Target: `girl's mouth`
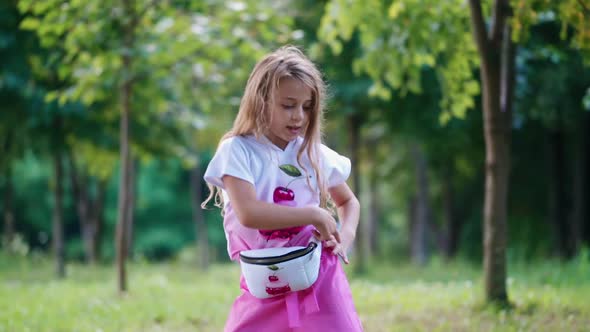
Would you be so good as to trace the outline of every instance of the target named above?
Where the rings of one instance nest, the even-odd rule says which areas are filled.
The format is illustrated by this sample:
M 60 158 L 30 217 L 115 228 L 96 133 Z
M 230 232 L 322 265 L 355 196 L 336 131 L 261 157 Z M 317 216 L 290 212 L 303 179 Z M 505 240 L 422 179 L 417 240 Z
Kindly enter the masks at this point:
M 295 135 L 300 133 L 301 127 L 297 126 L 287 126 L 287 128 L 291 133 L 291 134 Z

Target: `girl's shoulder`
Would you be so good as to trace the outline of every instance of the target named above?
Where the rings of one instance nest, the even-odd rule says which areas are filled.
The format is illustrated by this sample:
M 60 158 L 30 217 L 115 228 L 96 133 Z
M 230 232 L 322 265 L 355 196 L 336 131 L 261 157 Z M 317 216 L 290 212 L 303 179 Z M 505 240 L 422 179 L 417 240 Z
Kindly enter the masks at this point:
M 235 144 L 242 145 L 244 144 L 246 139 L 245 138 L 244 136 L 230 136 L 225 138 L 220 142 L 220 146 L 224 146 L 231 145 Z
M 331 160 L 340 158 L 344 157 L 339 153 L 322 142 L 317 142 L 313 147 L 309 146 L 307 147 L 306 152 L 310 149 L 315 150 L 317 161 L 322 163 L 327 162 Z M 300 137 L 296 141 L 292 150 L 297 154 L 304 141 L 304 139 Z M 304 152 L 304 157 L 306 154 Z
M 220 143 L 215 155 L 224 156 L 233 156 L 230 158 L 238 159 L 244 161 L 260 160 L 269 158 L 272 155 L 271 150 L 268 145 L 253 135 L 245 135 L 241 136 L 233 136 L 226 138 Z
M 250 150 L 254 148 L 253 143 L 253 135 L 249 135 L 247 136 L 231 136 L 224 139 L 220 142 L 218 150 L 223 151 L 227 151 L 244 150 L 242 151 Z
M 323 143 L 319 144 L 319 150 L 321 154 L 324 158 L 328 158 L 340 156 L 340 154 L 334 150 Z

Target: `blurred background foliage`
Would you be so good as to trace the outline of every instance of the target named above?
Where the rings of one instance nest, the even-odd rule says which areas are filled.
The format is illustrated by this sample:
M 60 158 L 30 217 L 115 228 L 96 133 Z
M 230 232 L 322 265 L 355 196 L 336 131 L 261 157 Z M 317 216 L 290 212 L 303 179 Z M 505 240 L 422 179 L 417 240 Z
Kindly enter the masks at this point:
M 464 1 L 286 1 L 134 1 L 130 7 L 138 13 L 131 48 L 126 44 L 124 2 L 116 1 L 3 1 L 0 5 L 0 176 L 3 249 L 17 254 L 49 253 L 53 238 L 52 218 L 55 206 L 55 155 L 63 157 L 63 229 L 66 260 L 88 260 L 89 251 L 84 234 L 89 224 L 101 231 L 95 233 L 98 262 L 114 261 L 119 179 L 119 125 L 123 82 L 133 82 L 130 118 L 130 145 L 134 173 L 129 258 L 162 261 L 181 257 L 201 263 L 227 261 L 225 237 L 219 210 L 194 208 L 209 194 L 201 176 L 222 134 L 231 126 L 249 72 L 260 56 L 286 43 L 301 46 L 319 66 L 329 84 L 331 97 L 326 115 L 325 143 L 353 159 L 355 170 L 350 181 L 362 204 L 362 222 L 367 226 L 369 256 L 394 262 L 411 259 L 416 204 L 429 209 L 421 247 L 427 258 L 437 256 L 481 262 L 485 148 L 483 136 L 478 60 L 469 23 L 469 11 Z M 590 129 L 589 19 L 587 1 L 518 1 L 514 1 L 513 36 L 518 45 L 514 106 L 508 217 L 508 259 L 520 262 L 556 257 L 569 260 L 590 244 L 588 153 Z M 133 61 L 128 68 L 123 65 L 126 57 Z M 489 12 L 490 3 L 484 2 L 484 11 Z M 416 180 L 423 175 L 426 185 Z

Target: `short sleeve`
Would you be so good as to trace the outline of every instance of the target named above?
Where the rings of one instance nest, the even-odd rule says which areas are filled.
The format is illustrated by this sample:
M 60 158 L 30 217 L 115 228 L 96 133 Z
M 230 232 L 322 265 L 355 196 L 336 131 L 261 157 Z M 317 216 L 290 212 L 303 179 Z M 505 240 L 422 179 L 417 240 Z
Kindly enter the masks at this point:
M 346 157 L 339 154 L 333 150 L 322 144 L 320 149 L 322 157 L 322 170 L 324 178 L 327 180 L 327 184 L 328 188 L 334 187 L 343 183 L 347 180 L 350 174 L 351 170 L 351 164 L 350 159 Z
M 221 142 L 214 156 L 210 162 L 204 174 L 204 180 L 210 184 L 225 189 L 222 180 L 223 176 L 228 175 L 236 177 L 254 184 L 254 179 L 250 167 L 249 156 L 247 148 L 244 143 L 240 141 L 239 137 L 231 137 Z

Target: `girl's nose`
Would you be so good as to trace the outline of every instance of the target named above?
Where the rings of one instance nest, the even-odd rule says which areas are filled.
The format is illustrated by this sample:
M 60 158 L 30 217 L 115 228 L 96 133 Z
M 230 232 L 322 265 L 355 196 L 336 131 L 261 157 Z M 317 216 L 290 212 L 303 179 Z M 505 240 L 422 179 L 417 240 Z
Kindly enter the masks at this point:
M 293 112 L 292 114 L 292 118 L 298 120 L 303 118 L 304 117 L 304 113 L 303 106 L 297 106 Z

